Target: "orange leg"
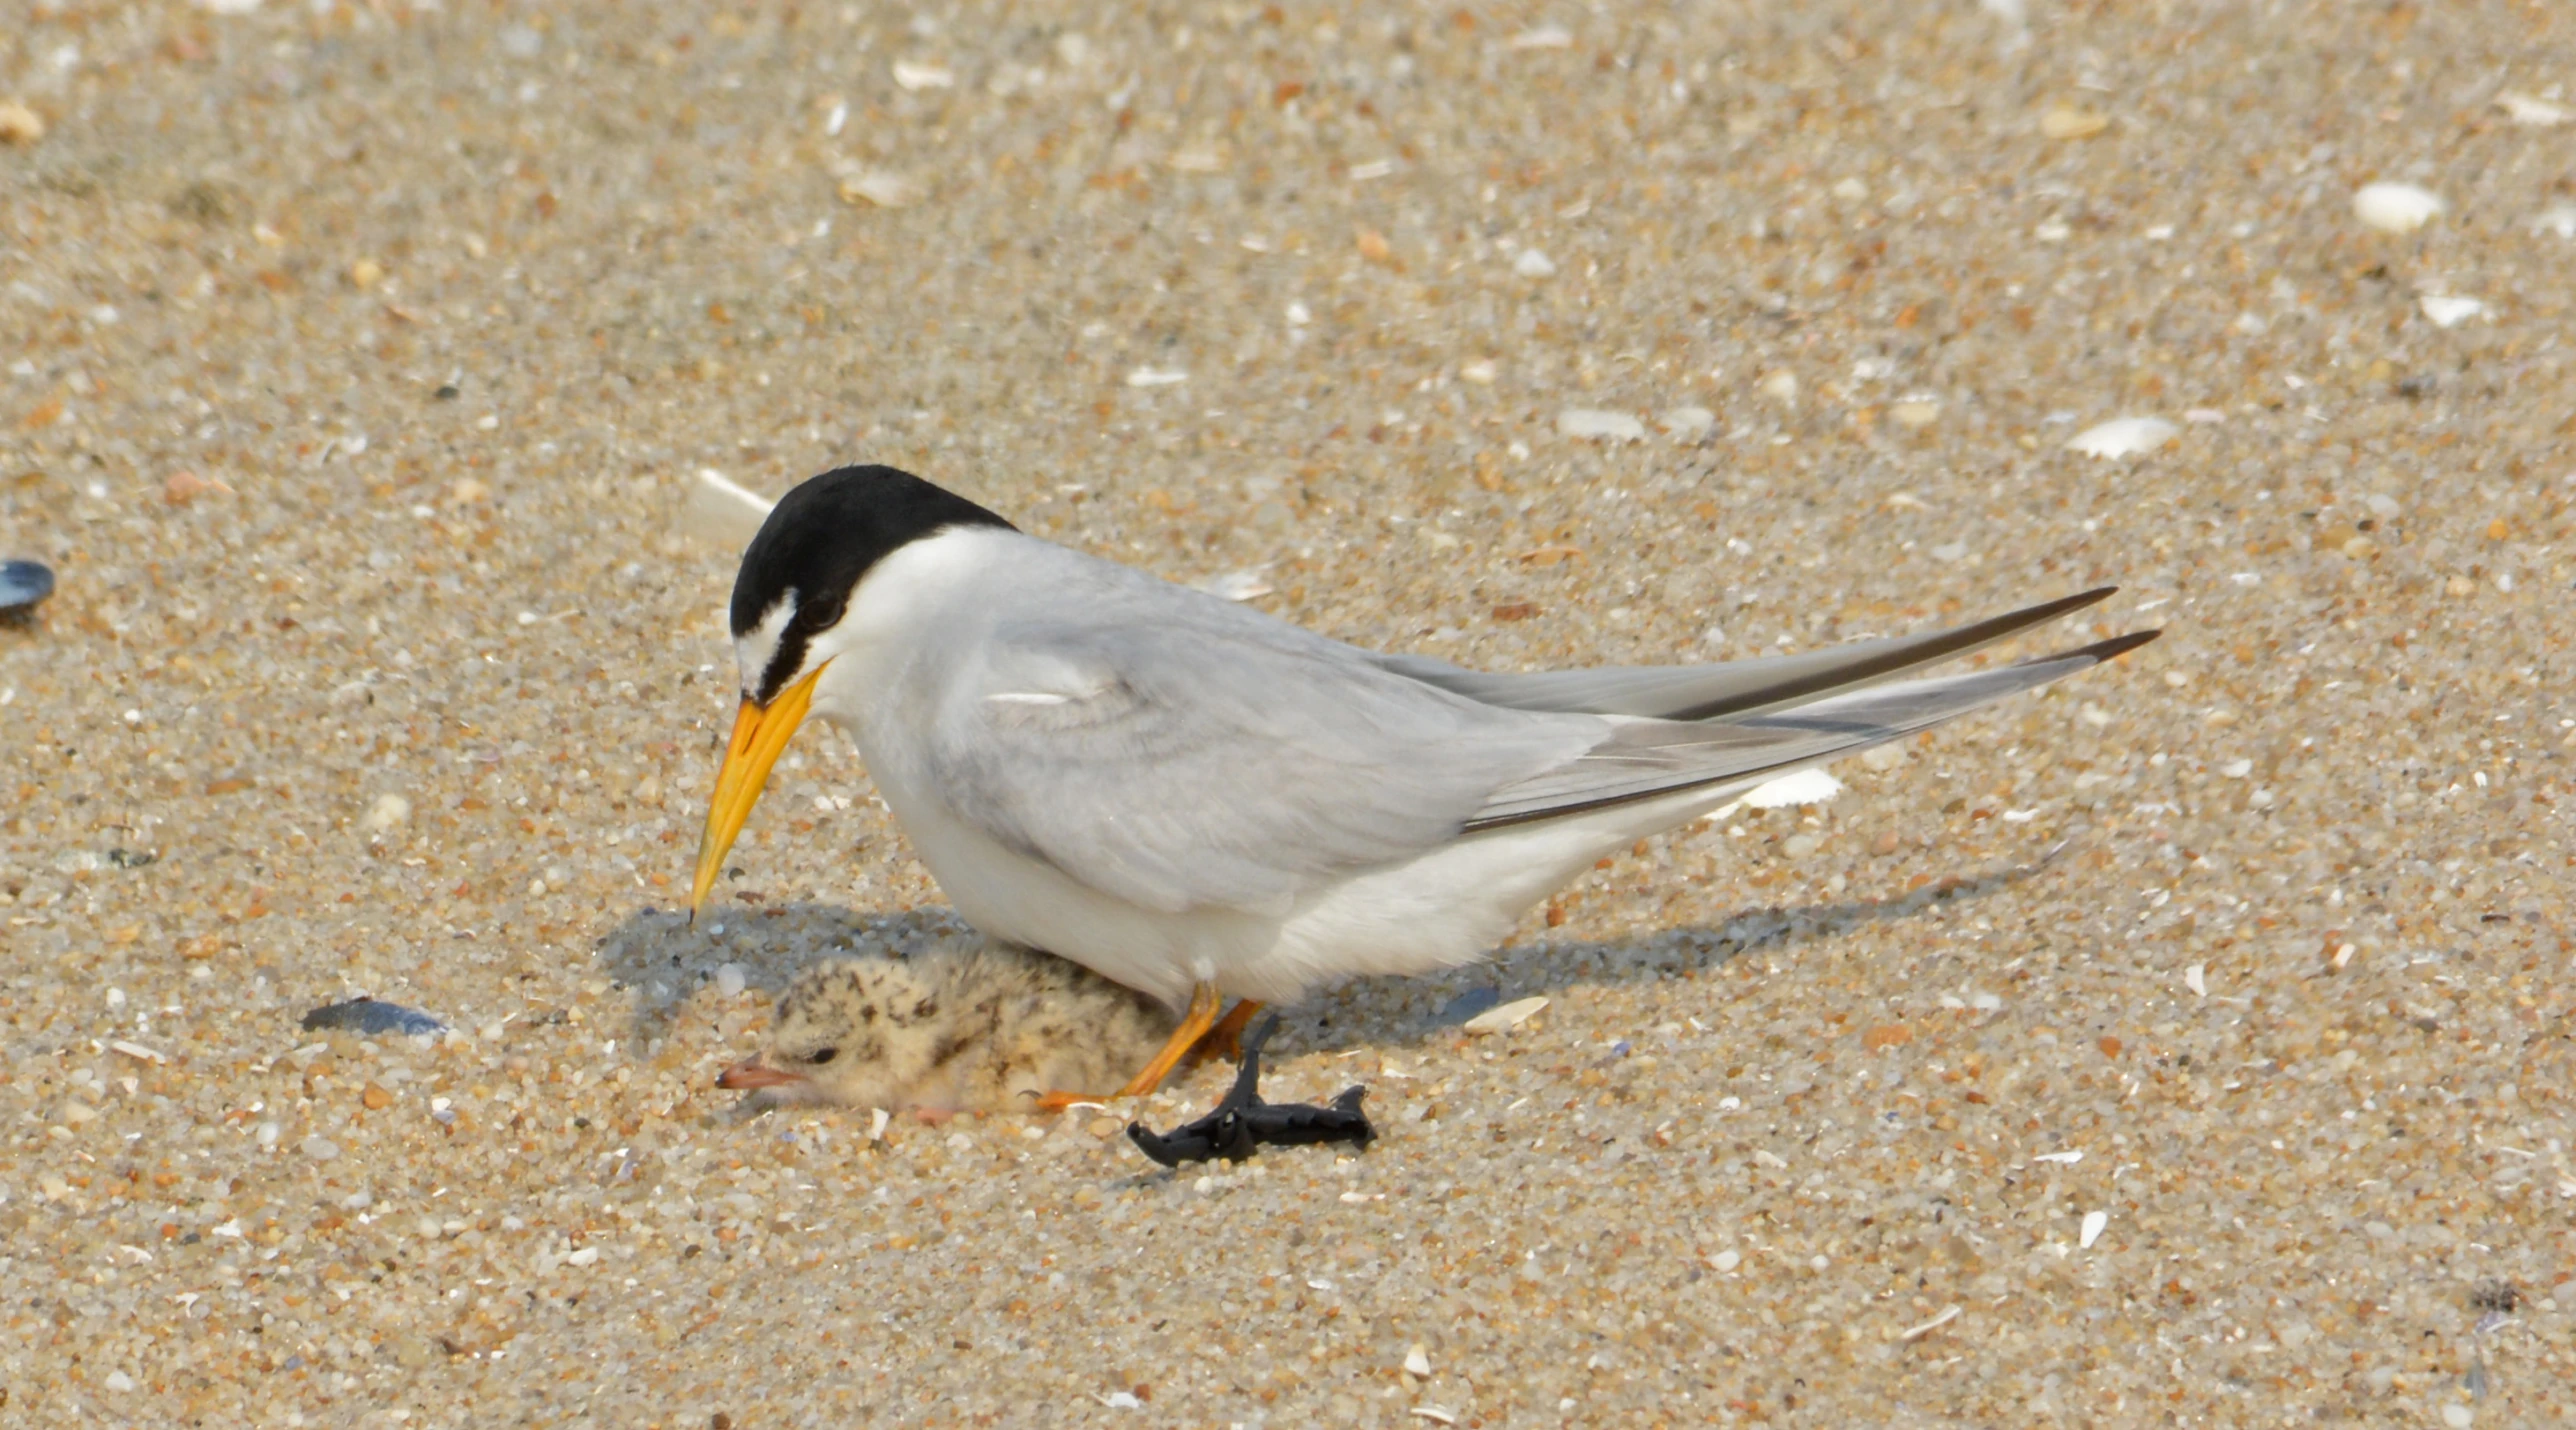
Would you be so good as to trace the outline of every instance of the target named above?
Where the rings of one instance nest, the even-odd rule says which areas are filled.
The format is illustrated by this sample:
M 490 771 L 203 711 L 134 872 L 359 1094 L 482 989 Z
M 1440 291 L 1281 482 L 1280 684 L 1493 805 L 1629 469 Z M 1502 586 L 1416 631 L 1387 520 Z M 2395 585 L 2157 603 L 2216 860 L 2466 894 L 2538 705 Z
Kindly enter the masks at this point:
M 1215 1024 L 1221 997 L 1213 984 L 1201 983 L 1195 986 L 1188 1010 L 1163 1047 L 1119 1092 L 1118 1096 L 1143 1096 L 1152 1093 Z
M 1265 1005 L 1257 1001 L 1246 999 L 1237 1002 L 1200 1040 L 1190 1053 L 1191 1061 L 1195 1062 L 1212 1056 L 1239 1063 L 1242 1055 L 1242 1035 Z

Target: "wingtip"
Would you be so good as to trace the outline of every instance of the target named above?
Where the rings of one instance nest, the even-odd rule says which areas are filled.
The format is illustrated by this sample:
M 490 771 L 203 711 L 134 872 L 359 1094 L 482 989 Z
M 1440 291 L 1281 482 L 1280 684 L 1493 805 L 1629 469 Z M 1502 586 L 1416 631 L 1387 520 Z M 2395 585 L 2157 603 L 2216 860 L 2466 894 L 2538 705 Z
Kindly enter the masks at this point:
M 2120 588 L 2115 585 L 2108 585 L 2079 592 L 2045 604 L 2037 609 L 2049 611 L 2052 615 L 2069 613 L 2100 603 L 2118 592 Z
M 2069 656 L 2090 657 L 2097 663 L 2107 662 L 2155 640 L 2162 634 L 2161 627 L 2128 633 L 2069 652 Z

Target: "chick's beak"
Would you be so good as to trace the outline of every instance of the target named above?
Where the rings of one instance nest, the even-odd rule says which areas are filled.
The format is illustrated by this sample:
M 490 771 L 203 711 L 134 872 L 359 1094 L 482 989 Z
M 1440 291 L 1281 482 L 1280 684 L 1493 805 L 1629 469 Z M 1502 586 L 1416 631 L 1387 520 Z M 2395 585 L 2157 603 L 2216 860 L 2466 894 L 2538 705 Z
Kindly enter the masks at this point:
M 772 767 L 808 711 L 814 686 L 828 661 L 780 693 L 765 706 L 744 698 L 716 783 L 703 835 L 691 900 L 691 920 L 706 901 L 725 858 L 762 791 Z
M 749 1090 L 802 1084 L 807 1080 L 798 1074 L 777 1070 L 762 1063 L 756 1056 L 729 1066 L 717 1079 L 717 1087 L 728 1090 Z

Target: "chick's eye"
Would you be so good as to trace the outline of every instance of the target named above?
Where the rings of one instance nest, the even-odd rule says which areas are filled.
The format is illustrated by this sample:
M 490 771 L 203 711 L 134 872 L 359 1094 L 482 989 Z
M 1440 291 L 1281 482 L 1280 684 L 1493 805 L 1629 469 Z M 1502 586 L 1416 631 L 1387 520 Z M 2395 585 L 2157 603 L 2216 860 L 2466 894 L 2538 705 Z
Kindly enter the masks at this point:
M 826 1047 L 816 1051 L 811 1055 L 810 1060 L 813 1064 L 818 1065 L 828 1064 L 836 1058 L 839 1050 L 835 1047 Z

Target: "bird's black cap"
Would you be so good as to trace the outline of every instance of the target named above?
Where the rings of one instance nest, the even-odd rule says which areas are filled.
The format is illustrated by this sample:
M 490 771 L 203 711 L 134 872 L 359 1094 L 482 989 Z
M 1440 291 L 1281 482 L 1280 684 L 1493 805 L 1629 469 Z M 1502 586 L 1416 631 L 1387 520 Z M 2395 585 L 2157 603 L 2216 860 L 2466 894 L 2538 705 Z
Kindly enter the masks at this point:
M 752 697 L 765 705 L 801 667 L 809 640 L 840 622 L 853 589 L 880 560 L 913 541 L 959 525 L 1017 529 L 1001 516 L 911 474 L 885 466 L 853 466 L 826 472 L 795 487 L 774 506 L 743 556 L 730 604 L 730 626 L 737 639 L 753 629 L 784 598 L 792 598 L 792 614 Z

